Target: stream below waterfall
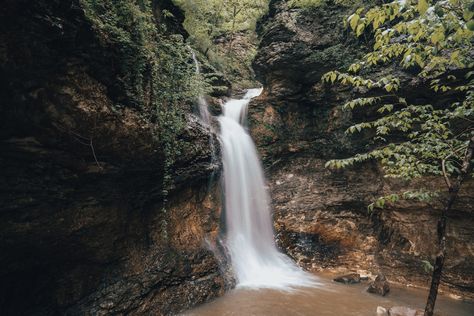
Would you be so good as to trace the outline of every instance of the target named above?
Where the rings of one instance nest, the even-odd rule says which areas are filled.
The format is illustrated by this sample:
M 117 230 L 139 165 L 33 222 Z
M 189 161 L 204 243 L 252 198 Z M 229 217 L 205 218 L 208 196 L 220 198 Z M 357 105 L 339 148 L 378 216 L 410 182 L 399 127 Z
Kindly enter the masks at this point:
M 299 315 L 304 316 L 376 316 L 376 310 L 378 306 L 388 308 L 394 306 L 407 306 L 413 308 L 424 309 L 427 294 L 427 290 L 422 290 L 411 288 L 404 288 L 392 286 L 390 293 L 384 297 L 372 294 L 366 292 L 367 284 L 346 285 L 333 282 L 325 277 L 318 277 L 323 286 L 318 288 L 305 288 L 297 289 L 291 292 L 266 289 L 255 290 L 243 289 L 236 289 L 227 293 L 222 297 L 182 314 L 186 316 L 228 316 L 232 315 L 253 316 L 295 316 Z M 436 304 L 436 315 L 447 316 L 474 316 L 474 304 L 460 301 L 439 295 Z

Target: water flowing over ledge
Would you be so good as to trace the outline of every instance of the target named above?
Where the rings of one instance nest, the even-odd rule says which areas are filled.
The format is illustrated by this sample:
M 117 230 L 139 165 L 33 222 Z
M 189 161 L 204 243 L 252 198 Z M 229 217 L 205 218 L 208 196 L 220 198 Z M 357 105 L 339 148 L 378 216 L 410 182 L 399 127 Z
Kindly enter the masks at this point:
M 202 120 L 205 124 L 209 126 L 210 122 L 211 116 L 208 109 L 208 104 L 204 96 L 200 95 L 198 98 L 198 107 L 200 116 Z M 201 69 L 195 53 L 190 47 L 189 49 L 191 50 L 192 56 L 193 61 L 195 65 L 195 70 L 196 74 L 200 74 L 201 73 Z
M 223 115 L 219 117 L 221 132 L 220 138 L 222 145 L 223 156 L 225 205 L 226 230 L 225 245 L 229 253 L 237 283 L 237 287 L 254 288 L 271 288 L 283 290 L 290 290 L 299 287 L 315 286 L 319 285 L 315 278 L 298 267 L 290 258 L 278 251 L 274 239 L 269 195 L 265 187 L 265 180 L 261 164 L 253 141 L 243 126 L 246 118 L 247 106 L 252 98 L 260 95 L 263 89 L 250 89 L 241 100 L 232 99 L 223 105 Z

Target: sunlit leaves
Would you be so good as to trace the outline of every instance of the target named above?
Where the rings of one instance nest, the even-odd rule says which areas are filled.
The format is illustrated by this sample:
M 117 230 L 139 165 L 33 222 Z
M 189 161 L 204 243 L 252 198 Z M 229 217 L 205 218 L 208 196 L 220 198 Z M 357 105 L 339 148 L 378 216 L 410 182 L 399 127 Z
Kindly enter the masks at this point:
M 426 0 L 419 0 L 418 2 L 417 9 L 420 14 L 424 14 L 427 10 L 429 6 L 428 1 Z
M 359 19 L 360 21 L 360 16 L 358 14 L 354 14 L 350 17 L 349 18 L 349 24 L 353 31 L 356 31 L 356 29 L 358 25 Z
M 256 49 L 250 46 L 246 51 L 236 54 L 232 48 L 236 33 L 239 32 L 245 36 L 249 43 L 255 44 L 256 40 L 251 34 L 255 28 L 257 20 L 267 11 L 269 0 L 172 0 L 185 11 L 185 17 L 184 26 L 190 35 L 187 41 L 194 49 L 202 53 L 210 63 L 218 70 L 222 72 L 231 80 L 239 80 L 239 84 L 243 81 L 242 77 L 246 78 L 251 77 L 251 61 L 256 53 Z M 215 42 L 216 38 L 222 39 L 221 45 Z
M 441 24 L 439 27 L 435 28 L 435 29 L 431 35 L 430 39 L 432 43 L 436 45 L 437 44 L 444 40 L 445 40 L 445 30 L 443 26 Z
M 413 200 L 421 202 L 426 202 L 430 201 L 439 196 L 437 192 L 422 190 L 416 190 L 414 191 L 406 191 L 400 194 L 393 193 L 388 195 L 377 198 L 373 203 L 369 204 L 367 208 L 369 212 L 373 212 L 376 209 L 382 209 L 386 207 L 386 205 L 392 205 L 397 202 L 401 200 Z
M 429 176 L 454 176 L 459 173 L 462 156 L 470 138 L 474 133 L 474 78 L 472 54 L 473 48 L 473 32 L 466 26 L 466 21 L 472 18 L 463 0 L 453 0 L 435 3 L 427 0 L 414 1 L 394 1 L 367 9 L 362 7 L 347 19 L 346 26 L 358 37 L 365 33 L 364 40 L 372 35 L 373 49 L 360 61 L 352 64 L 346 72 L 332 71 L 322 76 L 323 82 L 354 87 L 356 92 L 370 93 L 370 97 L 355 98 L 345 103 L 343 109 L 349 111 L 359 109 L 377 113 L 378 117 L 369 121 L 357 122 L 347 128 L 346 134 L 351 135 L 363 132 L 367 135 L 372 135 L 372 149 L 366 153 L 327 162 L 326 167 L 334 170 L 346 168 L 366 160 L 378 160 L 385 172 L 385 177 L 401 178 L 407 180 Z M 432 99 L 437 101 L 438 94 L 442 101 L 435 106 L 428 104 L 413 104 L 405 99 L 398 71 L 390 71 L 381 75 L 369 75 L 382 66 L 389 70 L 400 68 L 410 70 L 426 88 L 430 88 L 433 94 Z M 401 199 L 427 200 L 433 197 L 430 192 L 412 191 L 380 198 L 369 206 L 370 212 Z M 456 74 L 465 72 L 461 77 Z M 443 160 L 445 169 L 440 165 Z
M 369 105 L 373 105 L 380 101 L 382 99 L 378 97 L 368 97 L 366 98 L 358 98 L 350 101 L 346 103 L 343 107 L 345 109 L 351 109 L 351 110 L 357 107 L 365 106 Z
M 365 27 L 365 25 L 363 24 L 359 24 L 356 29 L 356 34 L 358 37 L 362 35 L 364 31 Z
M 421 263 L 423 269 L 426 273 L 431 274 L 433 272 L 434 268 L 432 264 L 428 261 L 426 260 L 422 260 Z
M 347 6 L 353 5 L 357 0 L 330 0 L 332 1 L 324 0 L 288 0 L 288 4 L 290 8 L 311 8 L 318 7 L 324 5 L 328 3 L 334 3 L 338 5 Z

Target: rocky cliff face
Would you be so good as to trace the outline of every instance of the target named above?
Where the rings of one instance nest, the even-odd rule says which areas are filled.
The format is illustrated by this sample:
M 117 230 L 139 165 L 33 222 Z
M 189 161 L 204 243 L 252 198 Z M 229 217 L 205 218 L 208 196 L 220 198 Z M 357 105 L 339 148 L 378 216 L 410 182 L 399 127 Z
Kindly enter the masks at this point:
M 38 315 L 173 314 L 222 293 L 223 284 L 217 263 L 208 247 L 217 233 L 220 194 L 211 175 L 220 168 L 211 158 L 210 137 L 219 152 L 214 136 L 192 113 L 192 91 L 185 95 L 190 74 L 194 73 L 191 55 L 183 43 L 182 14 L 169 0 L 155 1 L 151 7 L 136 5 L 134 1 L 57 1 L 4 1 L 0 15 L 0 160 L 1 164 L 0 201 L 0 310 L 2 315 Z M 144 36 L 150 46 L 143 45 Z
M 262 95 L 251 104 L 249 110 L 251 129 L 265 163 L 274 205 L 276 228 L 280 246 L 305 267 L 315 270 L 330 268 L 356 270 L 367 270 L 373 273 L 383 272 L 392 280 L 406 284 L 427 285 L 431 276 L 423 270 L 422 260 L 432 260 L 435 252 L 436 223 L 440 205 L 425 205 L 404 202 L 369 217 L 366 207 L 374 197 L 401 188 L 405 185 L 384 180 L 378 166 L 370 164 L 360 165 L 350 170 L 331 172 L 323 167 L 328 159 L 346 157 L 364 148 L 364 139 L 350 138 L 343 131 L 362 114 L 345 113 L 340 108 L 353 92 L 342 88 L 326 87 L 320 81 L 321 75 L 330 70 L 344 68 L 363 53 L 365 47 L 342 30 L 342 18 L 353 10 L 336 5 L 329 1 L 318 7 L 306 10 L 289 8 L 286 1 L 275 0 L 270 2 L 270 11 L 259 26 L 261 43 L 253 66 L 265 89 Z M 473 253 L 474 198 L 473 193 L 473 181 L 467 183 L 449 220 L 449 257 L 443 280 L 444 289 L 470 296 L 474 294 Z M 407 97 L 430 98 L 420 87 L 415 88 L 413 81 L 407 88 Z M 436 187 L 436 181 L 429 179 Z

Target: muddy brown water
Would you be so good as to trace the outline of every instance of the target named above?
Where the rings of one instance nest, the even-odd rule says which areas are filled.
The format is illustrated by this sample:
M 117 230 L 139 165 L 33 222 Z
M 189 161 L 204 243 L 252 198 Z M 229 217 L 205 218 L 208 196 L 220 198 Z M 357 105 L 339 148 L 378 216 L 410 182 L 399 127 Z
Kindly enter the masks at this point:
M 376 315 L 377 306 L 382 306 L 386 308 L 400 305 L 423 309 L 428 291 L 410 288 L 404 288 L 392 286 L 391 291 L 387 296 L 383 297 L 366 292 L 367 283 L 347 285 L 337 283 L 325 278 L 318 278 L 323 285 L 319 288 L 304 288 L 288 292 L 265 289 L 256 290 L 246 289 L 236 289 L 229 292 L 222 297 L 184 313 L 183 316 L 225 316 L 230 315 L 255 316 L 301 316 L 313 315 L 318 316 L 369 316 Z M 444 316 L 474 316 L 474 303 L 462 301 L 439 295 L 436 305 L 436 314 Z

